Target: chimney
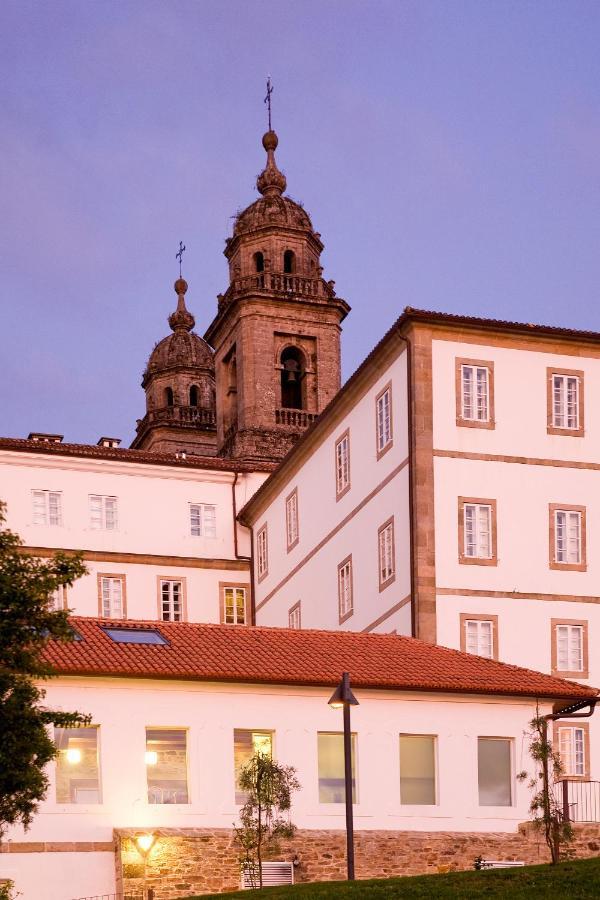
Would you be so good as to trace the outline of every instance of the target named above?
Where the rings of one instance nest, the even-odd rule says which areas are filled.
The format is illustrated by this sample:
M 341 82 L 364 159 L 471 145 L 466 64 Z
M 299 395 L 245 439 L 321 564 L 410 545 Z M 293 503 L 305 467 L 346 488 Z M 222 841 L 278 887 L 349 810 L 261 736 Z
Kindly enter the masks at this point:
M 59 434 L 41 433 L 35 433 L 33 432 L 28 435 L 28 439 L 35 442 L 61 444 L 62 443 L 64 435 Z
M 96 446 L 107 448 L 118 448 L 121 442 L 121 439 L 112 437 L 108 437 L 104 436 L 99 439 Z

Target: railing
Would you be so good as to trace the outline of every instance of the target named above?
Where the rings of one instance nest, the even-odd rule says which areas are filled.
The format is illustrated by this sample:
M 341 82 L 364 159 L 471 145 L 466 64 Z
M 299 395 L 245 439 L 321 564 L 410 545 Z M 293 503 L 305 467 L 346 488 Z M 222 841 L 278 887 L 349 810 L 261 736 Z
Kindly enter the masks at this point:
M 284 292 L 316 297 L 325 295 L 325 291 L 321 290 L 323 283 L 321 279 L 310 278 L 294 274 L 288 274 L 268 272 L 264 272 L 237 278 L 232 281 L 229 289 L 239 293 L 257 290 L 261 291 Z
M 600 823 L 600 781 L 585 781 L 565 779 L 555 784 L 557 802 L 561 807 L 564 820 L 575 823 Z
M 200 407 L 190 406 L 172 406 L 150 411 L 146 415 L 143 421 L 143 424 L 163 421 L 195 426 L 215 426 L 216 422 L 215 410 Z
M 293 427 L 306 428 L 315 421 L 318 416 L 318 413 L 312 413 L 302 410 L 283 408 L 275 410 L 275 421 L 277 425 L 291 426 Z
M 121 893 L 107 893 L 96 895 L 74 898 L 71 900 L 153 900 L 154 894 L 151 888 L 144 897 L 143 893 L 138 892 L 134 894 L 128 893 L 127 894 Z

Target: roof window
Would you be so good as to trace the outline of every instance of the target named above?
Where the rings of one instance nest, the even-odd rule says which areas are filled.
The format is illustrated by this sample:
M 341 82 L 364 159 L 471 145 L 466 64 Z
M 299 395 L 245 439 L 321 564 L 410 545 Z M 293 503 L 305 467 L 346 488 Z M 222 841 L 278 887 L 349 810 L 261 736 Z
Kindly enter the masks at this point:
M 168 642 L 157 629 L 126 628 L 114 627 L 106 627 L 102 629 L 107 636 L 117 643 L 141 644 L 152 645 L 168 645 Z

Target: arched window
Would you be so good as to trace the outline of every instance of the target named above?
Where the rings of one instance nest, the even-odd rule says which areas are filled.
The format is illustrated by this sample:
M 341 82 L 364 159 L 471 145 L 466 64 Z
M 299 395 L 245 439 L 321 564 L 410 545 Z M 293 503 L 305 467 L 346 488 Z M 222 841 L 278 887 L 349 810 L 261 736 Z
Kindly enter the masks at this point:
M 197 385 L 192 385 L 189 390 L 189 405 L 196 408 L 199 404 L 199 393 Z
M 281 354 L 281 408 L 304 409 L 303 396 L 303 381 L 305 373 L 305 362 L 303 353 L 295 347 L 287 347 Z
M 264 256 L 262 252 L 257 252 L 254 254 L 255 272 L 260 273 L 264 271 Z
M 165 402 L 166 406 L 172 407 L 174 404 L 174 398 L 173 391 L 171 387 L 166 387 L 164 392 Z
M 294 252 L 290 250 L 285 250 L 283 260 L 284 268 L 283 270 L 285 274 L 291 274 L 295 272 L 296 265 L 295 264 L 295 256 Z

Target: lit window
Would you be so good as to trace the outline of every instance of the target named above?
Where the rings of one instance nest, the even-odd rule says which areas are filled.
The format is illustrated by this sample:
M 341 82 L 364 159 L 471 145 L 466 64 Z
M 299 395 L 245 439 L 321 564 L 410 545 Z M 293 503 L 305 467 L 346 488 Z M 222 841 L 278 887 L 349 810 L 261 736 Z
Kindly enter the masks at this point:
M 465 630 L 465 636 L 464 649 L 468 653 L 491 659 L 494 657 L 493 646 L 493 620 L 465 619 L 463 623 Z
M 391 398 L 391 386 L 388 386 L 376 399 L 377 448 L 378 455 L 382 455 L 385 450 L 388 449 L 392 442 L 392 421 Z
M 183 586 L 182 581 L 178 580 L 163 579 L 160 581 L 161 603 L 161 617 L 163 621 L 171 621 L 178 622 L 183 620 Z
M 121 619 L 125 617 L 124 610 L 124 588 L 125 576 L 120 576 L 100 575 L 99 577 L 101 616 L 105 618 L 110 618 Z
M 297 602 L 294 606 L 291 607 L 288 613 L 288 625 L 290 629 L 299 630 L 301 629 L 301 603 Z
M 338 499 L 343 494 L 350 488 L 350 454 L 349 433 L 348 431 L 335 443 L 336 484 L 336 495 Z
M 584 671 L 584 625 L 558 624 L 555 627 L 556 649 L 556 661 L 558 671 L 573 673 Z
M 488 422 L 490 418 L 489 387 L 489 368 L 482 366 L 462 364 L 461 369 L 461 417 L 467 421 Z
M 352 561 L 351 556 L 349 557 L 338 566 L 338 585 L 339 617 L 341 622 L 350 616 L 353 611 Z
M 187 779 L 187 732 L 183 729 L 146 728 L 146 750 L 145 754 L 147 777 L 148 804 L 185 804 L 189 803 Z
M 555 563 L 581 564 L 581 515 L 579 511 L 562 510 L 554 509 L 555 523 Z
M 105 627 L 101 630 L 112 640 L 117 643 L 143 644 L 146 645 L 167 645 L 168 641 L 156 630 L 152 629 Z
M 246 602 L 247 594 L 246 587 L 231 585 L 222 587 L 222 620 L 225 624 L 242 625 L 246 625 Z
M 259 580 L 265 577 L 268 572 L 268 543 L 267 526 L 265 523 L 259 530 L 257 534 L 257 568 Z
M 273 752 L 273 731 L 258 731 L 234 729 L 234 764 L 235 798 L 236 804 L 243 804 L 246 800 L 246 794 L 239 787 L 239 776 L 242 768 L 249 762 L 253 755 L 259 754 L 271 757 Z
M 318 777 L 319 803 L 343 803 L 345 799 L 345 779 L 343 734 L 336 732 L 318 732 Z M 357 802 L 356 765 L 357 747 L 356 733 L 351 735 L 352 796 L 353 804 Z
M 99 729 L 95 726 L 64 728 L 54 727 L 54 738 L 58 753 L 56 760 L 56 803 L 83 804 L 97 804 L 101 802 L 99 771 L 98 737 Z
M 558 727 L 558 739 L 559 751 L 562 768 L 562 773 L 567 776 L 584 776 L 586 772 L 585 735 L 584 729 L 580 727 L 564 726 Z
M 395 575 L 394 544 L 394 524 L 392 519 L 379 528 L 378 535 L 379 571 L 379 582 L 380 590 L 392 583 Z
M 464 555 L 468 558 L 490 559 L 492 557 L 491 506 L 483 504 L 464 503 Z
M 32 490 L 33 508 L 33 524 L 37 525 L 62 526 L 62 496 L 60 492 L 55 492 L 43 490 Z
M 579 430 L 579 387 L 580 381 L 579 377 L 565 374 L 552 374 L 552 427 L 567 430 Z
M 400 787 L 402 804 L 429 805 L 436 805 L 435 756 L 435 736 L 403 734 L 400 738 Z
M 287 550 L 289 551 L 298 544 L 299 537 L 298 514 L 298 494 L 296 489 L 286 498 L 286 524 Z
M 90 505 L 90 525 L 93 530 L 117 530 L 118 526 L 117 505 L 117 498 L 112 496 L 90 495 L 89 499 Z
M 512 781 L 511 740 L 506 738 L 484 737 L 478 737 L 478 772 L 479 806 L 512 806 Z
M 209 538 L 216 538 L 216 506 L 211 504 L 197 503 L 199 504 L 190 504 L 190 521 L 191 535 Z

